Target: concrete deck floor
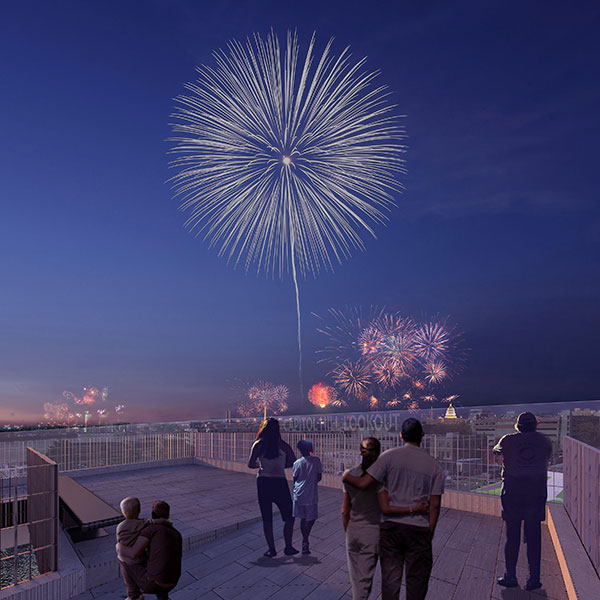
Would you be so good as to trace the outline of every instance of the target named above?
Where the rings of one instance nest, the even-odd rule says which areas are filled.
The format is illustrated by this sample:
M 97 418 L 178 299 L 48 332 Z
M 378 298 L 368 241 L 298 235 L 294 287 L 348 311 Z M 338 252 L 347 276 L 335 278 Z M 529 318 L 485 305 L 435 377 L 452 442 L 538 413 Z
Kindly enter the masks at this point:
M 171 595 L 172 600 L 228 600 L 249 598 L 253 600 L 334 600 L 351 598 L 340 515 L 341 491 L 322 487 L 320 491 L 320 516 L 313 530 L 310 556 L 285 557 L 282 553 L 281 525 L 276 518 L 276 533 L 280 554 L 274 559 L 262 557 L 266 548 L 260 522 L 253 523 L 184 552 L 182 578 Z M 532 593 L 519 589 L 505 590 L 494 582 L 504 571 L 503 553 L 504 535 L 502 519 L 461 511 L 443 509 L 434 540 L 434 565 L 427 598 L 431 600 L 567 600 L 566 592 L 547 528 L 543 527 L 542 589 Z M 170 503 L 175 524 L 189 540 L 203 532 L 222 532 L 225 527 L 258 518 L 254 476 L 197 466 L 178 466 L 77 478 L 85 485 L 116 507 L 121 499 L 128 495 L 137 495 L 142 500 L 142 516 L 147 516 L 152 499 L 161 498 Z M 114 536 L 77 544 L 75 548 L 84 562 L 96 562 L 98 555 L 114 555 Z M 77 596 L 76 600 L 106 600 L 126 597 L 123 581 L 115 580 Z M 527 576 L 525 548 L 522 544 L 518 569 L 519 580 L 523 586 Z M 371 597 L 380 598 L 381 576 L 378 567 Z M 295 545 L 301 545 L 298 524 L 295 533 Z

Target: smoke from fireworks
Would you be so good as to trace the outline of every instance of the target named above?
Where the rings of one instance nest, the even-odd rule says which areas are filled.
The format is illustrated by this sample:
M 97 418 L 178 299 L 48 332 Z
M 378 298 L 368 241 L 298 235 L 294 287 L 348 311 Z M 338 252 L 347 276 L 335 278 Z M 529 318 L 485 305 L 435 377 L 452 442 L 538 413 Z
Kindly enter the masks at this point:
M 374 84 L 378 73 L 364 71 L 365 59 L 353 63 L 348 47 L 336 58 L 330 41 L 319 59 L 314 52 L 315 36 L 311 39 L 302 65 L 297 35 L 289 32 L 284 49 L 273 31 L 265 39 L 256 34 L 244 44 L 231 40 L 226 50 L 214 53 L 215 67 L 198 67 L 198 82 L 186 85 L 189 94 L 177 97 L 174 153 L 182 155 L 171 163 L 180 172 L 172 178 L 182 209 L 191 213 L 185 225 L 203 237 L 229 261 L 282 277 L 291 272 L 296 294 L 300 383 L 302 389 L 301 328 L 298 275 L 315 274 L 347 259 L 354 249 L 364 250 L 363 234 L 374 236 L 373 225 L 387 221 L 386 213 L 394 204 L 393 194 L 401 189 L 394 175 L 403 172 L 403 133 L 384 86 Z
M 287 410 L 287 401 L 289 394 L 288 388 L 284 385 L 276 385 L 270 382 L 264 382 L 260 381 L 250 386 L 247 392 L 247 400 L 238 406 L 238 410 L 242 416 L 252 416 L 263 415 L 265 412 L 273 414 L 279 414 Z

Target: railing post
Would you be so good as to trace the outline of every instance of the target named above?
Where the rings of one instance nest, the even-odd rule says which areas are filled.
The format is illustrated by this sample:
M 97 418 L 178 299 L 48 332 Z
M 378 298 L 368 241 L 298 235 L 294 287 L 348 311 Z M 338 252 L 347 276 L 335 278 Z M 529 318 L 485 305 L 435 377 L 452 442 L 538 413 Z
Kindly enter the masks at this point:
M 15 585 L 19 582 L 18 579 L 18 477 L 13 477 L 14 485 L 13 510 L 13 525 L 14 529 L 13 550 L 13 584 Z

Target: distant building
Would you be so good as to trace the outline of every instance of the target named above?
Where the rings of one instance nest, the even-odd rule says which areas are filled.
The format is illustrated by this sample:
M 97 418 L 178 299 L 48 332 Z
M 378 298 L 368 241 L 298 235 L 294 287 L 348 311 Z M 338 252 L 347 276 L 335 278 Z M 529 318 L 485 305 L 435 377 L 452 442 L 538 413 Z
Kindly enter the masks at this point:
M 487 436 L 488 439 L 496 441 L 505 435 L 515 433 L 515 427 L 516 417 L 505 415 L 501 417 L 480 417 L 471 420 L 471 424 L 474 434 Z M 561 424 L 562 420 L 561 415 L 553 415 L 551 416 L 538 416 L 538 431 L 548 436 L 551 440 L 553 445 L 554 451 L 559 451 L 562 447 L 562 431 Z
M 457 417 L 456 412 L 452 404 L 453 403 L 450 403 L 447 409 L 445 414 L 444 419 L 456 419 Z

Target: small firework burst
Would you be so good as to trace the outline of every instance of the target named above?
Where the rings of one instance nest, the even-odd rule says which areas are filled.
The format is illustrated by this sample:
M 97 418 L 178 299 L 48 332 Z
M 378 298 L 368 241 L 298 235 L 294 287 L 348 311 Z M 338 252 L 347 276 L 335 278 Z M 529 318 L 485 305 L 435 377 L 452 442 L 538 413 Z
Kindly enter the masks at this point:
M 108 410 L 104 408 L 101 408 L 96 411 L 100 419 L 102 419 L 106 418 L 108 414 Z
M 421 398 L 423 401 L 428 403 L 431 404 L 435 403 L 436 399 L 436 396 L 433 394 L 429 394 L 421 397 Z
M 369 358 L 377 354 L 380 350 L 385 340 L 384 335 L 378 327 L 374 325 L 371 325 L 364 329 L 359 336 L 358 343 L 360 349 L 363 356 Z
M 322 409 L 328 406 L 339 406 L 337 393 L 335 388 L 326 384 L 320 382 L 313 385 L 308 392 L 308 398 L 311 403 L 312 404 Z
M 413 414 L 418 413 L 419 409 L 419 404 L 417 400 L 411 400 L 409 404 L 407 405 L 407 409 L 409 412 Z
M 359 398 L 363 396 L 371 383 L 370 371 L 368 367 L 360 363 L 345 362 L 333 371 L 333 377 L 335 384 L 347 394 L 354 397 Z
M 48 402 L 44 403 L 43 407 L 44 411 L 44 419 L 47 421 L 56 423 L 57 422 L 61 422 L 66 419 L 69 412 L 69 406 L 64 402 L 58 401 L 60 402 Z
M 454 394 L 444 398 L 443 397 L 441 401 L 444 403 L 450 403 L 456 400 L 459 396 L 458 394 Z
M 396 397 L 386 403 L 386 407 L 389 408 L 398 408 L 402 406 L 402 400 L 401 400 Z
M 446 364 L 442 361 L 438 359 L 434 359 L 426 363 L 424 369 L 424 377 L 426 381 L 430 384 L 437 384 L 447 377 L 447 368 Z
M 119 415 L 123 414 L 125 411 L 126 406 L 122 404 L 118 404 L 120 405 L 115 406 L 115 413 Z
M 379 406 L 379 400 L 375 396 L 371 396 L 369 400 L 369 406 L 370 410 L 377 410 Z
M 402 377 L 402 371 L 397 362 L 393 360 L 388 360 L 384 359 L 376 362 L 373 366 L 373 377 L 375 382 L 385 387 L 395 387 L 400 381 Z
M 450 348 L 451 332 L 448 328 L 445 322 L 433 321 L 422 325 L 415 331 L 414 341 L 417 352 L 422 361 L 427 362 L 444 356 Z
M 327 344 L 323 349 L 318 351 L 320 357 L 318 362 L 327 364 L 335 368 L 345 362 L 355 362 L 361 360 L 363 353 L 359 339 L 363 331 L 369 327 L 372 323 L 383 315 L 383 309 L 372 307 L 367 311 L 357 308 L 349 307 L 343 310 L 330 308 L 324 318 L 314 313 L 312 314 L 323 322 L 322 326 L 317 328 L 318 332 L 326 336 Z

